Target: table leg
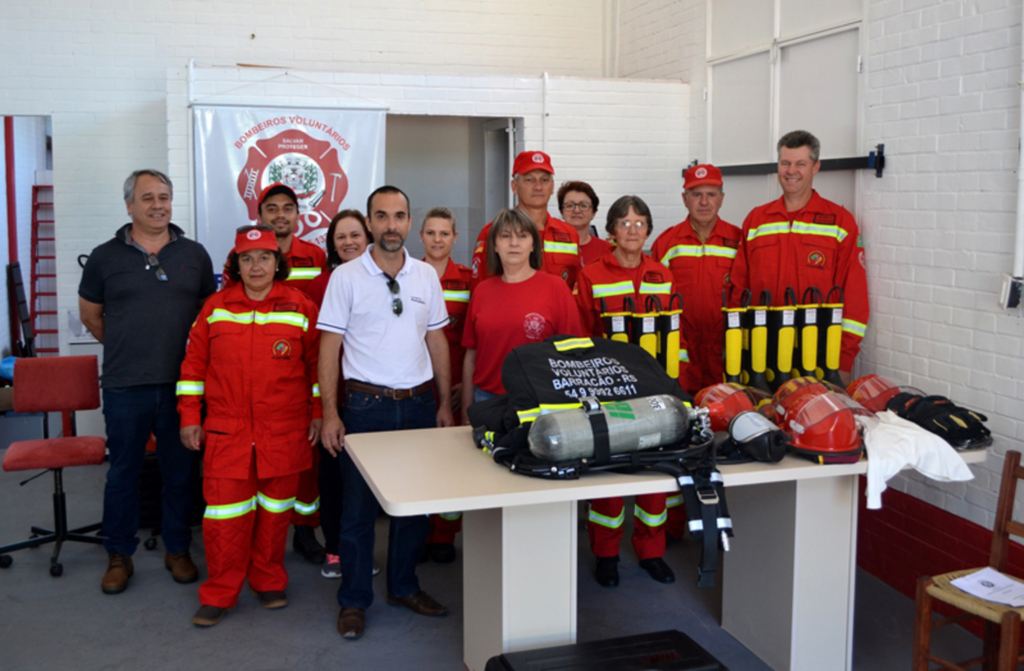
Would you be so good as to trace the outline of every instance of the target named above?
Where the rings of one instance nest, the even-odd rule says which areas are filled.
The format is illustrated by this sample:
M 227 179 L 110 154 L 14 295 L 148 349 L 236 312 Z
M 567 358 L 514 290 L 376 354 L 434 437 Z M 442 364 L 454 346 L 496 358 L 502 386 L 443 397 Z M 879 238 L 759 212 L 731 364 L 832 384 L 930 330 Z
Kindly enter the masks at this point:
M 856 476 L 847 476 L 728 488 L 727 496 L 737 535 L 724 559 L 722 627 L 775 670 L 848 671 L 851 667 L 854 588 L 856 556 Z
M 463 517 L 464 629 L 464 660 L 468 671 L 483 671 L 488 659 L 504 652 L 575 643 L 577 594 L 577 504 L 570 501 L 465 512 Z

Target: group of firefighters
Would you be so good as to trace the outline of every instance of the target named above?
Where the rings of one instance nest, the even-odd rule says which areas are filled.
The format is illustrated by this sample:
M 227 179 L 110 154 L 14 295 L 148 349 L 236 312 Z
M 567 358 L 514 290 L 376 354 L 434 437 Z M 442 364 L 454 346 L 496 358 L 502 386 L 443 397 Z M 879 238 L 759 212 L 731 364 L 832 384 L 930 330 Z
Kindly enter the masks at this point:
M 178 389 L 183 442 L 194 450 L 205 444 L 204 492 L 208 506 L 204 521 L 209 579 L 200 589 L 201 602 L 220 610 L 233 608 L 246 576 L 268 609 L 282 604 L 286 576 L 283 561 L 289 522 L 295 526 L 294 547 L 310 561 L 325 564 L 324 577 L 340 577 L 326 565 L 336 561 L 336 511 L 324 518 L 326 549 L 316 539 L 322 479 L 317 431 L 322 414 L 317 383 L 317 316 L 327 274 L 342 261 L 338 220 L 358 213 L 338 213 L 328 235 L 328 254 L 294 235 L 299 214 L 298 198 L 289 187 L 275 183 L 260 196 L 260 225 L 240 228 L 225 270 L 225 288 L 207 301 L 193 327 Z M 740 228 L 718 218 L 724 194 L 722 172 L 711 164 L 694 165 L 685 171 L 682 197 L 689 216 L 649 241 L 655 227 L 649 207 L 637 195 L 620 197 L 607 211 L 604 241 L 590 225 L 599 208 L 595 191 L 584 182 L 567 182 L 558 193 L 559 210 L 568 223 L 549 214 L 555 171 L 547 153 L 527 151 L 516 157 L 512 186 L 520 211 L 534 222 L 542 248 L 540 271 L 561 277 L 575 297 L 583 333 L 569 335 L 608 336 L 604 315 L 639 311 L 652 296 L 666 304 L 675 293 L 682 297 L 677 374 L 681 388 L 689 394 L 723 380 L 724 307 L 735 306 L 744 293 L 781 295 L 790 287 L 800 296 L 808 287 L 841 287 L 845 301 L 840 375 L 848 379 L 869 316 L 863 241 L 851 214 L 814 191 L 812 181 L 820 168 L 818 139 L 803 130 L 783 135 L 778 144 L 778 176 L 782 197 L 752 210 Z M 486 276 L 489 223 L 475 242 L 471 269 L 454 262 L 450 255 L 458 234 L 454 215 L 437 207 L 426 216 L 420 232 L 428 262 L 438 273 L 449 317 L 445 333 L 450 348 L 453 385 L 462 380 L 464 318 L 476 287 Z M 633 545 L 641 566 L 658 582 L 675 580 L 664 559 L 666 536 L 680 538 L 686 525 L 677 500 L 659 494 L 636 497 Z M 604 586 L 617 586 L 619 547 L 625 516 L 622 498 L 592 501 L 588 521 L 590 541 L 597 560 L 596 580 Z M 421 559 L 452 561 L 459 512 L 433 517 L 433 532 Z M 349 245 L 349 258 L 365 249 L 370 235 L 363 221 L 363 245 Z M 256 369 L 249 365 L 256 353 L 266 360 Z M 207 420 L 200 429 L 200 411 L 205 400 Z M 462 395 L 453 388 L 452 401 L 457 406 Z M 246 513 L 259 512 L 254 525 Z

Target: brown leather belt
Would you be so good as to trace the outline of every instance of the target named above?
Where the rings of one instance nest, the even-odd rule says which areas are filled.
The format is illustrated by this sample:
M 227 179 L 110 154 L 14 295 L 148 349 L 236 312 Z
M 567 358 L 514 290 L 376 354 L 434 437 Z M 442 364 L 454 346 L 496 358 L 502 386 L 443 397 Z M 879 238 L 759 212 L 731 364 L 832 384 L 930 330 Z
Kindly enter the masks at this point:
M 365 383 L 355 380 L 346 380 L 346 390 L 395 400 L 402 400 L 412 398 L 432 390 L 432 382 L 428 381 L 411 389 L 394 389 Z

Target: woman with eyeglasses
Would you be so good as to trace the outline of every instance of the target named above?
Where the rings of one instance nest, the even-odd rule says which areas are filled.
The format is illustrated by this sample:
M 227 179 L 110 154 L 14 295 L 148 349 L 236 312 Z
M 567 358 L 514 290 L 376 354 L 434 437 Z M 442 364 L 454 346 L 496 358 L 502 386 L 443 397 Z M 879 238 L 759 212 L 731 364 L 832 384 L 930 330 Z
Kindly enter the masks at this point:
M 467 408 L 472 404 L 505 392 L 501 378 L 501 367 L 507 354 L 515 347 L 532 342 L 542 341 L 554 335 L 581 336 L 579 315 L 570 290 L 560 277 L 539 271 L 542 263 L 542 244 L 540 235 L 531 218 L 521 211 L 502 209 L 495 218 L 488 234 L 486 260 L 491 277 L 481 282 L 472 293 L 466 317 L 462 343 L 466 350 L 463 368 L 462 408 L 463 422 L 468 424 Z
M 649 207 L 639 196 L 627 195 L 616 200 L 607 213 L 606 230 L 616 246 L 598 260 L 585 266 L 579 277 L 576 298 L 584 331 L 589 336 L 608 337 L 602 315 L 645 312 L 647 298 L 655 295 L 666 308 L 671 295 L 677 292 L 672 275 L 666 267 L 644 254 L 643 249 L 654 227 Z M 635 500 L 634 527 L 632 543 L 640 564 L 656 581 L 667 583 L 674 581 L 674 574 L 663 558 L 665 548 L 666 494 L 637 495 Z M 591 547 L 596 557 L 596 579 L 602 586 L 615 587 L 619 581 L 617 566 L 624 519 L 624 502 L 621 496 L 591 501 L 588 528 Z
M 557 194 L 558 205 L 564 221 L 572 226 L 579 235 L 579 249 L 583 266 L 593 263 L 610 250 L 612 246 L 592 233 L 591 223 L 598 211 L 599 199 L 593 189 L 588 183 L 580 181 L 569 181 L 562 184 Z
M 215 626 L 235 604 L 246 578 L 263 608 L 285 608 L 288 577 L 284 565 L 285 546 L 300 473 L 312 466 L 313 453 L 320 431 L 322 412 L 317 381 L 319 343 L 317 307 L 305 294 L 284 284 L 289 271 L 271 226 L 259 225 L 239 228 L 226 270 L 235 284 L 209 297 L 191 330 L 177 388 L 182 442 L 190 450 L 204 449 L 204 496 L 207 502 L 203 528 L 209 578 L 199 587 L 200 607 L 191 621 L 199 627 Z
M 343 490 L 342 478 L 337 460 L 320 445 L 314 457 L 318 464 L 318 472 L 320 525 L 323 531 L 326 556 L 321 569 L 321 575 L 329 580 L 342 578 L 339 550 L 340 523 L 342 510 Z M 333 269 L 362 255 L 373 240 L 363 214 L 357 210 L 347 209 L 339 212 L 332 218 L 327 231 L 326 241 L 328 270 L 318 276 L 306 287 L 305 291 L 320 309 Z M 345 396 L 345 384 L 343 375 L 339 375 L 337 389 L 339 406 Z M 339 349 L 339 370 L 343 350 Z M 380 572 L 375 564 L 374 575 Z

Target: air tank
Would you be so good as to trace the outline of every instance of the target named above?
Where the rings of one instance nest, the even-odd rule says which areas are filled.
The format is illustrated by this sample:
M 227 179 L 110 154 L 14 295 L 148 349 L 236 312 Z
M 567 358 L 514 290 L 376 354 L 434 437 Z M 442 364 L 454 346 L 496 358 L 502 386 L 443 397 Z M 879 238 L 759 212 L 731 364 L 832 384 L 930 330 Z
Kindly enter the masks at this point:
M 625 453 L 672 444 L 687 439 L 695 413 L 680 400 L 672 395 L 657 395 L 601 404 L 594 398 L 581 399 L 582 408 L 542 415 L 534 421 L 528 436 L 530 450 L 537 457 L 554 461 L 560 461 L 594 457 L 594 440 L 590 414 L 601 413 L 608 427 L 611 454 Z

